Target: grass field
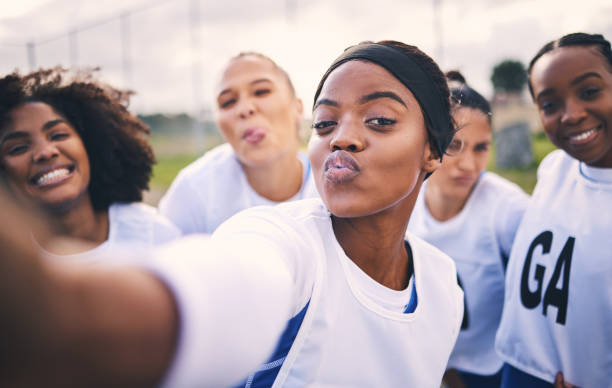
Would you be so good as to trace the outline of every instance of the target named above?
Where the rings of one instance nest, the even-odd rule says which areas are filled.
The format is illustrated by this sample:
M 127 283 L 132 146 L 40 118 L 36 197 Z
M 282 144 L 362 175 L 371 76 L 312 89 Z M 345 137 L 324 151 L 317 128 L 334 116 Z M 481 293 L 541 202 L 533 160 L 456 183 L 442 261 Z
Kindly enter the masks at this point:
M 494 172 L 519 185 L 523 190 L 529 194 L 531 194 L 536 183 L 537 177 L 537 167 L 545 156 L 556 148 L 546 137 L 543 133 L 539 133 L 532 136 L 532 147 L 534 158 L 534 160 L 531 165 L 525 168 L 499 169 L 495 166 L 494 146 L 491 154 L 491 158 L 487 169 Z
M 156 151 L 158 163 L 154 168 L 153 177 L 151 183 L 151 193 L 148 202 L 156 204 L 158 199 L 169 186 L 180 170 L 200 156 L 203 152 L 195 152 L 193 142 L 188 138 L 167 138 L 165 139 L 154 139 L 153 144 Z M 529 167 L 501 170 L 495 167 L 495 163 L 494 146 L 488 169 L 516 183 L 520 186 L 528 193 L 532 192 L 536 182 L 536 171 L 538 165 L 544 157 L 555 148 L 543 134 L 534 134 L 532 143 L 534 158 L 533 162 Z M 204 144 L 202 149 L 209 149 L 218 143 L 218 139 L 212 139 Z M 186 150 L 183 154 L 179 150 Z

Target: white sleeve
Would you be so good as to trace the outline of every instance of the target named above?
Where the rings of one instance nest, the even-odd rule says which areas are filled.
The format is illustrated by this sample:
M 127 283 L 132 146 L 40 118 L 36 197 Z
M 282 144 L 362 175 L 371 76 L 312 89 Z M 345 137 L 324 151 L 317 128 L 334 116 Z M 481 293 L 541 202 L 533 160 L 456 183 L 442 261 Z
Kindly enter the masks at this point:
M 175 357 L 163 385 L 167 387 L 225 387 L 243 380 L 271 355 L 287 323 L 302 302 L 296 299 L 296 289 L 302 288 L 303 271 L 295 264 L 299 255 L 298 247 L 285 239 L 279 240 L 278 230 L 274 230 L 275 225 L 262 222 L 249 223 L 248 217 L 243 217 L 252 228 L 244 227 L 242 232 L 231 233 L 233 228 L 226 228 L 227 233 L 211 237 L 196 235 L 183 238 L 167 245 L 152 262 L 143 264 L 167 285 L 174 297 L 179 312 L 180 322 L 179 340 Z M 234 224 L 241 228 L 240 221 Z
M 156 215 L 154 222 L 153 229 L 153 244 L 158 245 L 166 243 L 171 241 L 181 236 L 181 231 L 171 222 L 165 217 L 160 215 Z
M 168 219 L 181 230 L 182 234 L 202 233 L 207 232 L 205 229 L 206 222 L 203 207 L 207 205 L 205 200 L 202 196 L 201 191 L 195 190 L 192 186 L 189 176 L 185 176 L 179 173 L 177 177 L 173 182 L 168 190 L 159 202 L 159 213 Z
M 496 230 L 496 235 L 499 243 L 501 254 L 506 262 L 508 260 L 515 236 L 527 206 L 530 197 L 517 187 L 516 192 L 507 194 L 499 202 L 497 208 L 497 213 L 495 218 Z

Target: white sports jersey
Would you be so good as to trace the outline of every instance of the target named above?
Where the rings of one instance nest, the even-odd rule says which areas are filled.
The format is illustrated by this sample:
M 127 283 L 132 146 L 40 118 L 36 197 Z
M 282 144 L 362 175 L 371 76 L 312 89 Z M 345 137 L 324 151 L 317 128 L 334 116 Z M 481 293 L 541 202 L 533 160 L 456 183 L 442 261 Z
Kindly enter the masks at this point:
M 45 251 L 45 256 L 63 259 L 72 259 L 82 261 L 97 262 L 103 259 L 106 261 L 116 259 L 122 261 L 129 258 L 124 254 L 118 254 L 120 247 L 147 248 L 166 243 L 180 236 L 180 230 L 165 218 L 157 214 L 156 209 L 146 204 L 138 202 L 131 203 L 114 203 L 109 206 L 108 214 L 109 218 L 109 231 L 107 240 L 90 250 L 78 254 L 62 255 L 55 255 Z M 109 252 L 118 252 L 112 254 Z
M 562 371 L 567 382 L 583 387 L 612 387 L 612 169 L 592 168 L 572 158 L 559 149 L 547 156 L 538 169 L 538 182 L 517 234 L 507 270 L 506 295 L 502 320 L 496 339 L 496 348 L 505 361 L 524 372 L 552 383 L 557 372 Z
M 200 233 L 211 233 L 223 222 L 240 211 L 254 206 L 265 205 L 274 205 L 278 203 L 260 196 L 249 184 L 245 173 L 231 146 L 227 142 L 211 150 L 181 171 L 159 203 L 159 211 L 182 230 L 183 234 Z M 314 197 L 318 197 L 307 157 L 302 153 L 298 154 L 303 166 L 303 179 L 301 189 L 289 201 Z
M 432 217 L 425 203 L 426 183 L 422 188 L 409 222 L 408 230 L 446 253 L 455 261 L 459 278 L 465 294 L 464 320 L 458 338 L 447 367 L 482 375 L 491 375 L 499 371 L 503 363 L 496 353 L 494 347 L 495 334 L 499 325 L 502 311 L 504 294 L 504 263 L 509 256 L 514 237 L 528 201 L 528 197 L 518 186 L 491 172 L 486 172 L 481 175 L 461 212 L 451 219 L 443 222 L 438 221 Z
M 258 369 L 263 370 L 271 365 L 280 367 L 273 386 L 293 387 L 316 386 L 359 387 L 438 387 L 461 323 L 463 294 L 457 283 L 454 264 L 446 255 L 413 235 L 407 237 L 413 256 L 415 292 L 419 302 L 412 313 L 390 310 L 370 296 L 372 287 L 387 289 L 364 274 L 357 275 L 352 263 L 335 238 L 329 213 L 318 198 L 270 207 L 253 208 L 234 216 L 220 227 L 210 239 L 190 237 L 172 244 L 155 260 L 143 264 L 165 281 L 177 301 L 181 318 L 181 332 L 176 358 L 164 385 L 170 387 L 227 386 L 246 376 L 269 356 L 290 321 L 302 314 L 303 320 L 286 356 Z

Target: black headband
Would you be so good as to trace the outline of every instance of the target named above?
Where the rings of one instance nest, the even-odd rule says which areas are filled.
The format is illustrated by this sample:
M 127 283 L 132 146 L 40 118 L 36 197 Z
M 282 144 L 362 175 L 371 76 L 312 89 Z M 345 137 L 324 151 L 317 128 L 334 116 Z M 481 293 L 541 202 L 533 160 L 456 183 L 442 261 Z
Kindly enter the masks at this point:
M 427 130 L 435 142 L 434 146 L 441 157 L 453 137 L 451 118 L 449 111 L 449 102 L 444 99 L 439 89 L 431 78 L 410 56 L 395 48 L 381 44 L 373 43 L 363 43 L 349 48 L 333 62 L 322 78 L 315 93 L 313 107 L 316 102 L 325 81 L 331 72 L 342 64 L 350 60 L 361 59 L 374 63 L 386 69 L 409 89 L 418 101 L 424 116 Z

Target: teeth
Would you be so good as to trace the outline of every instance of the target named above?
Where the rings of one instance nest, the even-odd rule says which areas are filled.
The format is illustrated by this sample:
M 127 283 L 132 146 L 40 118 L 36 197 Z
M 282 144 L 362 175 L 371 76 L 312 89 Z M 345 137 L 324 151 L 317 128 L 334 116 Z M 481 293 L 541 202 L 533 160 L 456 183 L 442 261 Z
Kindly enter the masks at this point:
M 576 135 L 570 137 L 570 140 L 575 141 L 581 141 L 586 139 L 590 136 L 595 132 L 596 128 L 593 128 Z
M 41 177 L 37 179 L 36 184 L 39 185 L 43 185 L 49 183 L 58 178 L 66 176 L 70 173 L 68 169 L 66 168 L 61 168 L 52 171 L 41 176 Z

